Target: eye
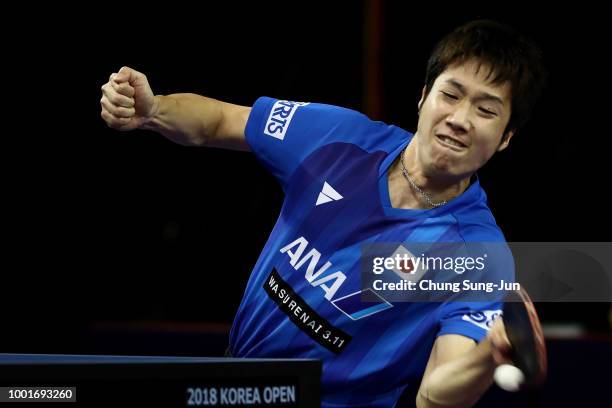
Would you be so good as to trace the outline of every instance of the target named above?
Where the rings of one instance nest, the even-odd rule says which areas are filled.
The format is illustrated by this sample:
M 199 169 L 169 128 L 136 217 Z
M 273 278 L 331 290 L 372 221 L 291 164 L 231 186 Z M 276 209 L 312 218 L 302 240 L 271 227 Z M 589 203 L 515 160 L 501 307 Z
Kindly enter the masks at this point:
M 441 91 L 442 94 L 447 98 L 454 100 L 458 100 L 459 98 L 455 95 L 447 92 Z
M 488 115 L 497 116 L 495 112 L 489 110 L 484 108 L 479 108 L 480 111 Z

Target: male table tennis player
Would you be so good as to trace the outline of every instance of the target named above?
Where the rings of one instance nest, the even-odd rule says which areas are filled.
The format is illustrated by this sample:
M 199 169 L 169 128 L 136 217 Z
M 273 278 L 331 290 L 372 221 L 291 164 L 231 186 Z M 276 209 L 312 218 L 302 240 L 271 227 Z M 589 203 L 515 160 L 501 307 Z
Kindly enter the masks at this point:
M 371 119 L 355 111 L 325 104 L 282 101 L 266 97 L 259 98 L 252 107 L 240 106 L 192 94 L 154 95 L 144 74 L 124 66 L 102 86 L 101 115 L 109 127 L 120 130 L 149 129 L 181 144 L 251 151 L 279 182 L 285 193 L 281 214 L 251 274 L 230 334 L 230 355 L 237 357 L 317 358 L 323 361 L 322 400 L 323 407 L 392 407 L 406 388 L 417 390 L 416 404 L 420 407 L 460 407 L 473 405 L 491 384 L 495 367 L 507 361 L 509 345 L 500 319 L 490 324 L 501 308 L 497 302 L 463 303 L 459 302 L 386 304 L 361 311 L 351 295 L 359 292 L 359 249 L 362 242 L 506 242 L 503 234 L 497 226 L 475 172 L 496 153 L 506 149 L 517 130 L 526 122 L 542 89 L 546 75 L 538 47 L 510 28 L 495 22 L 480 20 L 462 25 L 440 41 L 428 61 L 424 87 L 418 104 L 419 118 L 415 134 Z

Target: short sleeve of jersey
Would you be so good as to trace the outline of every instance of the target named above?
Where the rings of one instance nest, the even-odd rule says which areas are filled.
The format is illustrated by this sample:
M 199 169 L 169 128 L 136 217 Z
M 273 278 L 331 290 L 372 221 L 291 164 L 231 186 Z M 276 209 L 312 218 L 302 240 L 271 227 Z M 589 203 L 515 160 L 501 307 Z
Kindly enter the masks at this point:
M 399 135 L 398 128 L 371 120 L 366 116 L 354 110 L 326 104 L 284 101 L 266 97 L 260 97 L 253 106 L 245 130 L 246 139 L 252 151 L 267 170 L 277 178 L 284 190 L 293 172 L 305 158 L 318 148 L 334 142 L 352 143 L 368 151 L 377 150 L 391 150 L 394 134 Z
M 493 287 L 491 293 L 477 295 L 482 297 L 469 302 L 458 301 L 449 301 L 441 308 L 439 318 L 439 329 L 438 336 L 446 334 L 459 334 L 473 339 L 479 343 L 486 336 L 496 318 L 503 314 L 503 291 L 499 291 Z M 477 282 L 499 284 L 502 280 L 511 283 L 514 279 L 514 261 L 510 250 L 505 242 L 485 242 L 468 244 L 472 255 L 477 255 L 476 252 L 481 255 L 487 254 L 487 267 L 477 274 L 465 277 Z M 473 273 L 473 270 L 465 274 Z
M 501 302 L 450 302 L 442 308 L 440 323 L 440 328 L 437 334 L 439 336 L 447 334 L 459 334 L 479 342 L 486 336 L 494 320 L 502 314 Z

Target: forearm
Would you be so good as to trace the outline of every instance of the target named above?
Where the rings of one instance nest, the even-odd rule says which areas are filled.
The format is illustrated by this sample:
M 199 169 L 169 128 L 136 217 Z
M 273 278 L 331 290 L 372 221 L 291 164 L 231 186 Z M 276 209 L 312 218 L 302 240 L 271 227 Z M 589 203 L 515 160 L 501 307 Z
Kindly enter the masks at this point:
M 454 407 L 468 407 L 474 404 L 491 385 L 494 371 L 496 366 L 491 355 L 491 346 L 489 339 L 485 339 L 470 352 L 457 359 L 436 367 L 429 375 L 420 388 L 417 398 L 417 406 L 421 408 Z
M 185 93 L 163 96 L 155 96 L 155 103 L 151 118 L 141 128 L 154 131 L 179 144 L 202 146 L 214 138 L 223 118 L 223 113 L 222 109 L 223 103 L 217 100 L 194 94 Z

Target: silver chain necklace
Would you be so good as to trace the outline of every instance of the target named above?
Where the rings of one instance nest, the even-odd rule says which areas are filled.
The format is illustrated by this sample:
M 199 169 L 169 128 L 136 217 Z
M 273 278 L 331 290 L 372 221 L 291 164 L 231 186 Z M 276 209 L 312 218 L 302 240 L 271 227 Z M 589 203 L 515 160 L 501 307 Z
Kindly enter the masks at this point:
M 401 152 L 400 158 L 402 169 L 402 173 L 403 175 L 414 189 L 422 196 L 432 208 L 435 208 L 447 204 L 447 201 L 445 200 L 436 203 L 432 201 L 431 195 L 419 188 L 409 175 L 404 162 L 404 155 L 406 151 L 407 147 Z

